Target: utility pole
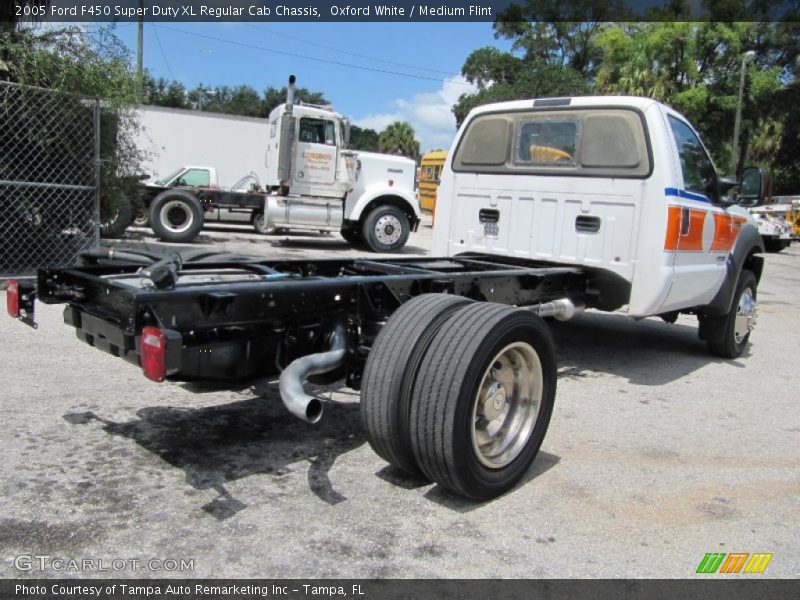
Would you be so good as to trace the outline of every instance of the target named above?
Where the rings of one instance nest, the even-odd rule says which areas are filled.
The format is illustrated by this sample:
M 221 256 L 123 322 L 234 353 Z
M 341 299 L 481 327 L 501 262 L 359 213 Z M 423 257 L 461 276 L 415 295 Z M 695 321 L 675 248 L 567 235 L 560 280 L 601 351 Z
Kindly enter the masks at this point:
M 138 0 L 138 23 L 137 46 L 137 69 L 136 73 L 137 81 L 137 95 L 140 102 L 143 100 L 143 35 L 144 25 L 143 8 L 144 0 Z
M 739 159 L 739 137 L 741 118 L 746 72 L 746 66 L 748 62 L 754 59 L 756 55 L 754 51 L 747 51 L 742 58 L 740 80 L 735 117 L 734 131 L 732 147 L 732 157 L 731 174 L 733 179 L 736 179 Z

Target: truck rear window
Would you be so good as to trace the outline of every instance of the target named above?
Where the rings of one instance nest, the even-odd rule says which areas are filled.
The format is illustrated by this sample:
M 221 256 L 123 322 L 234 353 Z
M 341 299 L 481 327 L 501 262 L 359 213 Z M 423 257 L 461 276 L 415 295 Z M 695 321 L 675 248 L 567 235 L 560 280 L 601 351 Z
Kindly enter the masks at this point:
M 475 172 L 521 174 L 604 176 L 609 177 L 647 177 L 651 170 L 645 129 L 642 117 L 636 111 L 622 108 L 595 108 L 551 111 L 525 111 L 509 113 L 492 113 L 478 116 L 470 122 L 456 150 L 452 169 L 457 172 Z

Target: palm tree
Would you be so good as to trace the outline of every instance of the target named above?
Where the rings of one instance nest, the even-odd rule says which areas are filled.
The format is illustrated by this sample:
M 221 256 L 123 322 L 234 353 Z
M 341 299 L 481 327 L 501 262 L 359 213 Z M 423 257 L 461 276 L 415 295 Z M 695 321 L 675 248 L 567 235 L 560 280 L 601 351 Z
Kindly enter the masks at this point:
M 415 138 L 415 132 L 411 125 L 407 122 L 395 122 L 386 127 L 379 135 L 379 150 L 385 153 L 405 156 L 410 158 L 416 160 L 419 154 L 420 146 L 419 142 Z

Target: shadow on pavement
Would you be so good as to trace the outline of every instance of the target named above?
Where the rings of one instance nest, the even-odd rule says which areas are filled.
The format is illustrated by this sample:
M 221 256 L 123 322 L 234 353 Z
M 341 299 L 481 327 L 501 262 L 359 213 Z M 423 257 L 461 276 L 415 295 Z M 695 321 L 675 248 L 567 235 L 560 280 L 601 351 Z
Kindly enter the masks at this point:
M 724 360 L 716 357 L 709 352 L 705 342 L 699 339 L 696 325 L 670 324 L 652 318 L 636 321 L 624 315 L 612 314 L 586 313 L 579 318 L 568 322 L 551 321 L 550 326 L 554 336 L 558 355 L 559 377 L 591 377 L 598 373 L 613 374 L 627 379 L 634 384 L 650 386 L 656 386 L 677 380 L 712 363 L 725 363 L 744 368 L 741 360 Z M 745 350 L 742 360 L 749 354 L 749 350 Z
M 308 479 L 309 490 L 328 504 L 337 504 L 347 499 L 332 487 L 328 473 L 339 456 L 362 445 L 365 441 L 361 426 L 358 403 L 326 402 L 324 419 L 315 425 L 306 423 L 289 414 L 274 392 L 275 397 L 258 397 L 222 405 L 195 409 L 164 406 L 143 408 L 137 412 L 138 420 L 118 423 L 101 417 L 91 412 L 66 414 L 64 419 L 75 425 L 99 421 L 108 434 L 127 437 L 165 461 L 185 472 L 187 482 L 197 489 L 214 489 L 220 493 L 219 497 L 202 508 L 217 519 L 229 518 L 247 506 L 225 490 L 225 483 L 257 474 L 271 474 L 280 486 L 280 477 L 291 472 L 291 464 L 309 460 Z

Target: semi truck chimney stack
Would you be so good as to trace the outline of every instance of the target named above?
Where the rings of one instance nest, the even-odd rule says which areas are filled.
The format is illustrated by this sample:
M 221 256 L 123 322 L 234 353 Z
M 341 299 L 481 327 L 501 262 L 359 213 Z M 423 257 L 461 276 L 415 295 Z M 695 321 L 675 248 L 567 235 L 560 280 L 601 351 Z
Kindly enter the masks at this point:
M 295 136 L 295 122 L 293 116 L 293 109 L 296 87 L 295 85 L 296 79 L 294 75 L 290 75 L 287 89 L 287 93 L 285 105 L 285 110 L 281 120 L 281 136 L 278 163 L 279 195 L 288 195 L 292 178 L 294 142 Z
M 286 107 L 286 113 L 291 113 L 293 107 L 296 89 L 295 82 L 296 84 L 296 77 L 290 74 L 289 81 L 287 88 Z

